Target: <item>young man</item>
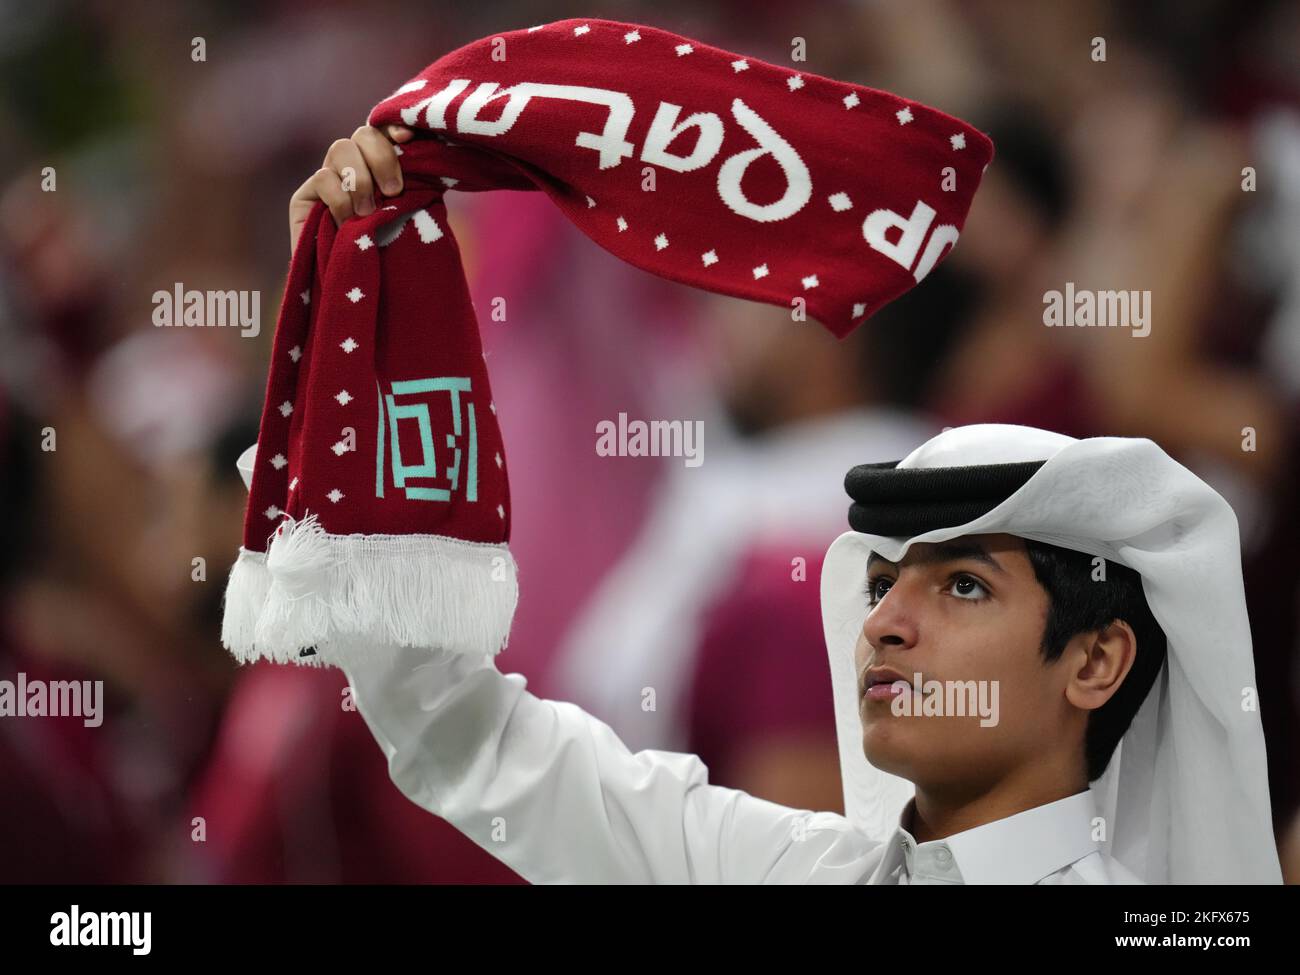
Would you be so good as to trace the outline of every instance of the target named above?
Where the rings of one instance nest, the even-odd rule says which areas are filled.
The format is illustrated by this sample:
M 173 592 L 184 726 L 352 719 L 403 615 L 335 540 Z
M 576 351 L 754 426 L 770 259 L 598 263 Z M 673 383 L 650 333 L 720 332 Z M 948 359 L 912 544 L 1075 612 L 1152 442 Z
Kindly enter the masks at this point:
M 868 465 L 849 473 L 853 526 L 827 552 L 822 589 L 847 815 L 788 808 L 708 782 L 707 768 L 693 755 L 651 750 L 631 753 L 605 723 L 570 704 L 536 698 L 521 675 L 500 673 L 492 656 L 374 645 L 343 648 L 357 706 L 386 756 L 397 788 L 533 882 L 812 883 L 882 884 L 1001 883 L 1279 882 L 1258 713 L 1247 705 L 1254 677 L 1233 515 L 1221 497 L 1147 439 L 1074 439 L 1025 427 L 975 424 L 938 434 L 896 465 Z
M 1073 439 L 1024 426 L 975 425 L 942 432 L 893 465 L 863 465 L 849 473 L 850 527 L 827 551 L 821 586 L 846 815 L 789 808 L 711 784 L 697 756 L 629 748 L 596 716 L 528 693 L 523 677 L 496 669 L 517 600 L 503 450 L 475 321 L 442 198 L 445 188 L 540 188 L 596 241 L 635 266 L 712 292 L 803 308 L 840 336 L 928 274 L 955 243 L 993 145 L 974 127 L 892 95 L 770 66 L 647 27 L 571 20 L 505 36 L 510 58 L 491 58 L 492 37 L 440 59 L 374 108 L 367 128 L 338 143 L 290 208 L 295 255 L 279 320 L 240 556 L 228 585 L 222 640 L 238 657 L 342 666 L 399 789 L 533 882 L 1097 883 L 1278 881 L 1235 518 L 1225 500 L 1147 439 Z M 652 196 L 624 165 L 638 147 L 662 175 Z M 428 129 L 429 139 L 399 138 L 401 123 Z M 933 190 L 945 171 L 956 173 L 955 193 Z M 698 127 L 690 155 L 673 140 Z M 880 165 L 862 166 L 861 148 L 880 154 Z

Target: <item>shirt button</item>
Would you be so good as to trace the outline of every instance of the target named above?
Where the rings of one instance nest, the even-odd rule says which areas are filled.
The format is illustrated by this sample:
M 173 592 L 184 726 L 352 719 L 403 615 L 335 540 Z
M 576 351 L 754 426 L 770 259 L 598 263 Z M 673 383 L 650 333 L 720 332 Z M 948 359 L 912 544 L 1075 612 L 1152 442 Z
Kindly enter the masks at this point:
M 952 857 L 950 851 L 945 847 L 941 847 L 936 852 L 936 858 L 939 863 L 946 865 L 951 861 Z

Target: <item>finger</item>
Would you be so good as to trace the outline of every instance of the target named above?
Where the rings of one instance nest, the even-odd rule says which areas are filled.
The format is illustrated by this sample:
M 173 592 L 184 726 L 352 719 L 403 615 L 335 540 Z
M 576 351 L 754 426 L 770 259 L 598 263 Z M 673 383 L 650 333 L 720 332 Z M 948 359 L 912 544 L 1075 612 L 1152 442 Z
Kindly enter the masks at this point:
M 315 184 L 317 174 L 313 174 L 292 194 L 289 206 L 289 217 L 291 248 L 291 255 L 295 252 L 302 230 L 314 204 L 319 197 Z
M 336 224 L 340 224 L 354 214 L 351 194 L 344 190 L 339 175 L 333 170 L 323 166 L 299 187 L 291 198 L 290 209 L 291 249 L 296 249 L 298 238 L 315 202 L 319 200 L 327 206 Z
M 404 143 L 410 140 L 414 135 L 414 131 L 406 126 L 396 125 L 390 125 L 385 128 L 385 133 L 390 140 L 395 143 Z
M 327 152 L 324 165 L 332 169 L 339 175 L 343 189 L 351 194 L 354 214 L 364 216 L 374 211 L 374 190 L 373 181 L 368 167 L 359 147 L 350 139 L 340 139 L 333 143 Z
M 372 176 L 385 196 L 392 197 L 398 195 L 402 190 L 402 180 L 399 159 L 393 145 L 379 129 L 369 126 L 363 126 L 355 131 L 351 139 L 358 147 Z

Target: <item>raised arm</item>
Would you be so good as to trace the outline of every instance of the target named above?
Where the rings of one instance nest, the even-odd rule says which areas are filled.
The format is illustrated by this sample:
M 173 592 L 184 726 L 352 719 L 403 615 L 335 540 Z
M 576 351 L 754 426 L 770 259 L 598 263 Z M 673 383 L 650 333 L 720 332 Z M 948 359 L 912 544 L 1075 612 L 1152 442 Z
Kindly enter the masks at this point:
M 520 674 L 502 674 L 488 657 L 469 657 L 422 649 L 370 648 L 365 661 L 347 669 L 356 704 L 387 757 L 393 783 L 417 805 L 447 820 L 526 879 L 536 883 L 729 883 L 806 882 L 823 860 L 857 859 L 873 845 L 837 815 L 791 809 L 707 782 L 707 769 L 695 755 L 648 750 L 633 754 L 607 725 L 572 704 L 538 699 Z

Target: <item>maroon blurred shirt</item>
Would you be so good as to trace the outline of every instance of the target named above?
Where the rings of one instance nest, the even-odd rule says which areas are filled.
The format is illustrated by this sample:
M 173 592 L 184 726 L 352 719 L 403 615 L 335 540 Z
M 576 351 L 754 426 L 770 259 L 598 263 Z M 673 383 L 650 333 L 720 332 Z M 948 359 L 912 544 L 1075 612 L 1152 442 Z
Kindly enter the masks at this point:
M 196 880 L 221 883 L 524 883 L 520 877 L 446 822 L 409 801 L 390 780 L 385 759 L 359 712 L 342 708 L 346 676 L 338 669 L 289 666 L 261 662 L 247 666 L 231 697 L 209 765 L 193 792 L 190 815 L 205 817 L 206 842 L 194 843 Z

